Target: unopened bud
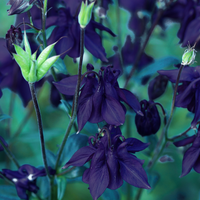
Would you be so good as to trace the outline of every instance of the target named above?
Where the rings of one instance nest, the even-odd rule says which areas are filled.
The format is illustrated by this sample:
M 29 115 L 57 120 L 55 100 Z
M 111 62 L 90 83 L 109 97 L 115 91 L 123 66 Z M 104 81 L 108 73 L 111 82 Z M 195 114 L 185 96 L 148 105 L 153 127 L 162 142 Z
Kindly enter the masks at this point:
M 88 1 L 86 0 L 86 3 L 82 2 L 81 7 L 80 14 L 79 12 L 78 19 L 79 23 L 81 28 L 85 28 L 87 26 L 91 19 L 92 11 L 94 6 L 94 2 L 93 2 L 88 5 Z
M 195 51 L 194 46 L 192 47 L 189 46 L 188 49 L 186 49 L 182 57 L 182 61 L 181 64 L 184 65 L 190 65 L 194 63 L 195 62 L 196 50 Z

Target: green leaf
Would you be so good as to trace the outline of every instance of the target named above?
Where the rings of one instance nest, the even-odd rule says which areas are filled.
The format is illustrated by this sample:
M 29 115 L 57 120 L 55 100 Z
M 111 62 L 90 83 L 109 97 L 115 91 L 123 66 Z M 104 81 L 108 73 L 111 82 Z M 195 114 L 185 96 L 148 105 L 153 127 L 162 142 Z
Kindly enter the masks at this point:
M 49 26 L 51 27 L 47 28 L 45 32 L 46 32 L 46 39 L 48 40 L 51 35 L 51 34 L 55 28 L 56 26 L 57 25 L 52 25 L 54 26 Z
M 58 191 L 57 195 L 58 193 L 58 200 L 62 200 L 63 197 L 65 192 L 67 183 L 67 179 L 63 176 L 58 176 L 60 177 L 57 177 Z
M 35 54 L 32 54 L 31 58 L 32 60 L 36 60 L 37 50 L 33 53 Z
M 138 76 L 136 77 L 140 79 L 144 77 L 145 76 L 151 75 L 157 73 L 157 71 L 163 69 L 172 65 L 180 63 L 180 60 L 174 57 L 170 56 L 168 57 L 162 58 L 158 60 L 155 60 L 155 62 L 149 65 L 139 72 Z
M 62 153 L 61 155 L 61 159 L 60 159 L 61 161 L 60 166 L 63 167 L 69 160 L 76 151 L 82 147 L 87 145 L 88 140 L 88 136 L 80 133 L 78 134 L 74 134 L 70 135 L 66 143 Z
M 38 66 L 37 77 L 37 81 L 38 81 L 43 78 L 48 71 L 57 60 L 60 56 L 59 54 L 58 56 L 54 56 L 50 58 L 48 58 L 39 68 Z
M 25 50 L 29 57 L 31 57 L 32 54 L 30 46 L 26 33 L 26 31 L 24 31 L 24 42 Z
M 27 61 L 22 57 L 16 54 L 13 54 L 13 56 L 15 60 L 19 66 L 21 70 L 23 76 L 26 81 L 28 81 L 29 71 L 29 65 L 28 67 L 29 63 L 27 63 Z
M 82 176 L 84 172 L 87 168 L 83 166 L 79 167 L 76 167 L 64 175 L 67 179 L 72 179 Z M 68 170 L 70 169 L 69 167 Z
M 9 115 L 4 114 L 0 114 L 0 121 L 11 118 Z
M 20 46 L 13 44 L 15 48 L 16 53 L 20 56 L 24 58 L 26 61 L 26 63 L 29 63 L 27 64 L 29 67 L 30 60 L 28 55 L 27 52 L 24 51 Z
M 37 180 L 37 186 L 40 188 L 38 192 L 38 195 L 43 199 L 47 198 L 50 194 L 50 190 L 49 181 L 47 177 L 47 176 L 43 177 L 38 177 Z
M 67 70 L 66 66 L 64 62 L 60 57 L 54 64 L 53 66 L 61 73 L 63 74 L 67 74 L 68 73 Z
M 55 169 L 56 157 L 56 155 L 52 152 L 50 150 L 46 150 L 46 153 L 48 166 L 53 167 L 51 168 Z
M 54 43 L 46 47 L 40 54 L 37 59 L 38 64 L 38 68 L 40 68 L 41 65 L 46 61 L 54 47 L 57 42 Z
M 3 200 L 20 200 L 20 199 L 17 194 L 16 189 L 14 186 L 9 186 L 1 185 L 0 188 L 0 199 Z
M 111 190 L 107 188 L 101 196 L 102 199 L 105 200 L 119 200 L 120 198 L 119 193 L 115 190 Z

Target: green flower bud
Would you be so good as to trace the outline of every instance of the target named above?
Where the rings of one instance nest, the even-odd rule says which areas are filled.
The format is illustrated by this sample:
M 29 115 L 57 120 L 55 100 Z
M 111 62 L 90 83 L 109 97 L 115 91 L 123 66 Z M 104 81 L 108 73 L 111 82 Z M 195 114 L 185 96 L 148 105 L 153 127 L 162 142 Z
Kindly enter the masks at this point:
M 189 46 L 188 49 L 186 49 L 182 57 L 182 63 L 180 64 L 185 65 L 190 65 L 194 63 L 195 62 L 196 50 L 195 51 L 194 46 L 192 47 Z
M 25 30 L 24 32 L 24 41 L 25 51 L 19 46 L 14 44 L 15 50 L 17 54 L 13 54 L 14 59 L 15 59 L 19 66 L 21 70 L 23 76 L 26 81 L 30 83 L 33 83 L 42 79 L 51 67 L 58 59 L 60 56 L 60 55 L 49 57 L 51 58 L 48 58 L 52 50 L 57 42 L 54 43 L 45 48 L 40 54 L 36 61 L 36 57 L 37 51 L 33 54 L 32 55 L 30 45 L 29 43 L 26 34 Z
M 81 28 L 85 28 L 90 21 L 91 19 L 92 10 L 94 6 L 94 3 L 96 2 L 93 2 L 88 5 L 88 4 L 87 0 L 86 1 L 86 3 L 82 2 L 81 8 L 80 12 L 78 16 L 78 20 Z

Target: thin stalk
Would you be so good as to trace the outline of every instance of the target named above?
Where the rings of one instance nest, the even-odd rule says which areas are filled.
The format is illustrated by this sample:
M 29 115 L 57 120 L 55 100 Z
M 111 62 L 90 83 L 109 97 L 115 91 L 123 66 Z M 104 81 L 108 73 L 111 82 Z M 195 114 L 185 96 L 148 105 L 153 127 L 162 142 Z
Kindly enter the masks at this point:
M 35 87 L 34 83 L 29 83 L 30 90 L 32 98 L 33 104 L 35 109 L 38 125 L 40 135 L 40 139 L 42 151 L 43 160 L 45 168 L 46 173 L 50 181 L 50 179 L 51 179 L 48 168 L 46 153 L 45 148 L 45 144 L 43 130 L 42 119 L 39 106 L 38 103 L 36 94 Z
M 161 9 L 159 9 L 158 14 L 156 19 L 152 25 L 144 42 L 142 47 L 137 55 L 137 56 L 133 65 L 131 71 L 128 76 L 125 83 L 124 88 L 126 88 L 129 82 L 135 71 L 137 67 L 141 57 L 146 47 L 146 45 L 147 45 L 151 35 L 153 31 L 161 17 L 163 13 L 163 10 Z
M 14 162 L 17 168 L 21 167 L 20 166 L 16 159 L 12 153 L 5 145 L 1 140 L 0 138 L 0 144 L 4 149 L 5 152 L 10 159 L 10 160 Z
M 82 70 L 82 65 L 84 50 L 84 38 L 85 30 L 81 28 L 80 27 L 81 32 L 80 37 L 80 57 L 78 73 L 78 77 L 77 84 L 76 88 L 74 101 L 73 104 L 72 116 L 70 120 L 69 124 L 67 128 L 66 133 L 63 140 L 60 148 L 59 151 L 56 162 L 55 168 L 57 169 L 59 164 L 60 158 L 66 142 L 70 133 L 72 127 L 77 114 L 78 104 L 79 96 L 79 92 L 81 80 Z
M 44 48 L 47 47 L 46 34 L 45 29 L 46 31 L 46 20 L 47 8 L 47 4 L 48 0 L 44 0 L 44 4 L 42 14 L 42 28 L 43 42 Z

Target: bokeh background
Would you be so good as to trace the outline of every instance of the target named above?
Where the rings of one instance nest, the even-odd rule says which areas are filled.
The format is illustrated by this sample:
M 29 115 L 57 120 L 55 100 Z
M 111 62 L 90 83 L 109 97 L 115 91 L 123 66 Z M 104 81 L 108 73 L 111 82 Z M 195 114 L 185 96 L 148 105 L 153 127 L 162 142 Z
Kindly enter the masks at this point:
M 43 165 L 37 125 L 34 110 L 32 113 L 32 102 L 24 109 L 22 102 L 18 95 L 14 94 L 9 89 L 3 89 L 3 95 L 0 101 L 1 112 L 12 117 L 0 122 L 0 135 L 3 136 L 8 143 L 11 150 L 20 164 L 29 164 L 37 167 Z M 153 189 L 142 192 L 141 200 L 196 200 L 200 199 L 200 175 L 193 171 L 185 177 L 180 178 L 182 161 L 184 148 L 176 148 L 171 142 L 163 153 L 172 157 L 174 161 L 165 163 L 157 162 L 149 175 L 149 182 Z M 43 123 L 46 143 L 46 148 L 56 153 L 62 140 L 69 121 L 64 107 L 61 103 L 58 108 L 53 107 L 49 101 L 50 91 L 50 84 L 46 82 L 38 93 L 38 99 L 43 119 Z M 156 27 L 146 47 L 145 52 L 156 60 L 172 56 L 180 60 L 184 51 L 180 46 L 177 34 L 180 24 L 176 23 L 170 23 L 166 30 L 162 30 L 159 26 Z M 125 9 L 120 9 L 121 15 L 121 23 L 116 22 L 116 4 L 110 6 L 104 25 L 110 28 L 114 33 L 118 34 L 119 26 L 121 31 L 121 41 L 123 46 L 127 35 L 130 35 L 134 41 L 134 33 L 128 29 L 128 22 L 131 15 Z M 68 179 L 65 194 L 63 200 L 92 200 L 87 184 L 83 183 L 80 178 Z M 172 122 L 169 129 L 169 136 L 172 137 L 185 131 L 190 125 L 192 117 L 186 109 L 176 108 Z M 149 139 L 140 136 L 137 132 L 134 122 L 135 118 L 135 113 L 128 111 L 125 124 L 121 128 L 124 135 L 137 138 L 144 142 L 151 140 L 152 144 L 156 142 L 156 138 L 160 136 L 163 126 L 163 121 L 162 126 L 156 136 Z M 108 190 L 106 194 L 99 198 L 101 200 L 109 200 L 113 199 L 128 200 L 127 194 L 129 194 L 129 200 L 134 198 L 138 191 L 138 189 L 125 183 L 115 194 Z M 8 7 L 5 0 L 0 1 L 0 37 L 4 38 L 7 31 L 15 20 L 15 16 L 7 16 L 7 11 Z M 148 84 L 142 85 L 139 77 L 134 77 L 131 81 L 128 89 L 138 96 L 139 100 L 148 99 L 148 94 L 147 92 Z M 172 97 L 172 85 L 168 83 L 167 89 L 163 96 L 159 97 L 156 101 L 163 105 L 167 113 L 169 113 Z M 117 44 L 117 38 L 110 37 L 107 33 L 103 33 L 103 44 L 109 57 L 114 55 L 113 46 Z M 13 164 L 7 157 L 4 152 L 0 152 L 0 170 L 6 168 L 17 170 Z M 92 63 L 97 71 L 99 70 L 101 63 L 93 58 L 87 51 L 84 60 L 84 71 L 87 63 Z M 66 68 L 70 74 L 76 74 L 77 66 L 67 55 L 65 59 Z M 95 134 L 98 127 L 87 122 L 87 126 L 83 129 L 81 133 L 89 135 Z M 144 167 L 149 162 L 149 156 L 145 152 L 137 153 L 137 157 L 145 160 Z M 17 199 L 15 196 L 15 188 L 11 188 L 8 183 L 0 179 L 0 185 L 9 186 L 10 194 L 13 195 L 13 199 Z M 119 80 L 120 86 L 123 87 L 126 78 L 122 75 Z M 0 194 L 2 194 L 9 188 L 0 186 Z M 200 64 L 200 58 L 197 51 L 197 62 L 193 66 Z M 13 139 L 12 136 L 19 132 L 18 137 Z M 174 67 L 170 65 L 165 68 L 170 69 Z M 159 110 L 162 119 L 164 118 L 160 109 Z M 72 128 L 72 134 L 76 132 Z M 194 130 L 188 133 L 193 134 Z M 129 67 L 124 70 L 130 70 Z M 10 109 L 11 104 L 13 108 Z

